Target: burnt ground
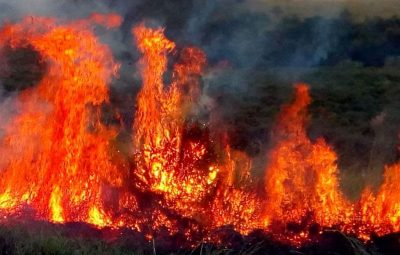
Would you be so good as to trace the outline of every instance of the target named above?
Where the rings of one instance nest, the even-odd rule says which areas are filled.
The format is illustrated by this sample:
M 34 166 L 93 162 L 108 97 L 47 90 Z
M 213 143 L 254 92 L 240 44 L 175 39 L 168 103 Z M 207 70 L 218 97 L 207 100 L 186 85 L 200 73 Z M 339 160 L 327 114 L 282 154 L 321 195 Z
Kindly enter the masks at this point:
M 326 230 L 314 234 L 310 233 L 311 238 L 301 246 L 293 246 L 274 240 L 271 234 L 257 229 L 245 237 L 233 230 L 228 226 L 213 231 L 212 238 L 222 245 L 214 244 L 210 242 L 199 242 L 195 245 L 187 246 L 182 240 L 179 233 L 175 235 L 155 235 L 154 239 L 149 240 L 139 232 L 124 228 L 116 229 L 107 228 L 99 229 L 85 223 L 52 224 L 48 222 L 16 219 L 4 221 L 0 228 L 0 254 L 233 254 L 245 254 L 284 255 L 288 254 L 307 255 L 396 255 L 400 254 L 400 233 L 394 233 L 381 237 L 373 236 L 369 242 L 363 242 L 356 238 L 333 230 Z

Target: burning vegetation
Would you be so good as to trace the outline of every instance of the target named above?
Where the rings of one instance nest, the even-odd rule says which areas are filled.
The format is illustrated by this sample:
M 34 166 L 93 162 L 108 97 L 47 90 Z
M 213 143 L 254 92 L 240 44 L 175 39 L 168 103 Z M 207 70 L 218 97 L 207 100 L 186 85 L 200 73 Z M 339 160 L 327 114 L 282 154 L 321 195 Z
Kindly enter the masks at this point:
M 336 152 L 321 138 L 312 141 L 307 135 L 308 114 L 307 109 L 311 101 L 307 84 L 296 84 L 293 102 L 282 107 L 272 134 L 272 147 L 265 156 L 266 166 L 263 179 L 257 178 L 253 174 L 252 159 L 244 153 L 231 148 L 225 131 L 219 127 L 195 118 L 201 94 L 200 81 L 208 61 L 202 50 L 194 47 L 179 48 L 165 36 L 163 29 L 154 29 L 141 24 L 132 29 L 133 38 L 141 55 L 139 66 L 143 85 L 137 97 L 131 139 L 132 149 L 130 155 L 124 155 L 112 144 L 119 132 L 118 128 L 102 123 L 102 106 L 109 104 L 109 83 L 117 73 L 119 66 L 108 47 L 100 42 L 91 29 L 94 23 L 111 29 L 121 24 L 121 17 L 95 14 L 88 19 L 65 23 L 49 18 L 29 17 L 18 23 L 4 25 L 0 31 L 0 44 L 3 52 L 31 48 L 39 55 L 38 60 L 46 69 L 36 86 L 28 86 L 20 93 L 15 103 L 17 111 L 14 117 L 3 122 L 0 148 L 1 152 L 0 206 L 4 221 L 15 216 L 49 221 L 54 223 L 85 222 L 97 227 L 126 228 L 138 231 L 150 239 L 163 233 L 169 235 L 182 234 L 187 246 L 199 241 L 222 242 L 215 231 L 225 226 L 230 226 L 241 234 L 248 234 L 258 229 L 268 232 L 277 240 L 297 245 L 306 242 L 325 229 L 337 229 L 365 240 L 373 233 L 380 235 L 400 231 L 400 199 L 397 187 L 400 177 L 400 164 L 385 167 L 384 181 L 376 194 L 369 187 L 364 191 L 359 201 L 349 201 L 340 190 Z M 175 55 L 170 82 L 165 81 L 170 55 Z M 210 111 L 211 118 L 218 115 Z

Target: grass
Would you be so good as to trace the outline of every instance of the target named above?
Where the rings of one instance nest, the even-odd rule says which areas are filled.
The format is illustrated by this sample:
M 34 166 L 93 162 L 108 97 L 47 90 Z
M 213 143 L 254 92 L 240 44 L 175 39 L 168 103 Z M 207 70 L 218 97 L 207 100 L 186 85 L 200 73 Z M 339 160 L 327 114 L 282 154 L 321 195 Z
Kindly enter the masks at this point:
M 167 253 L 158 251 L 155 243 L 149 243 L 149 246 L 142 249 L 138 247 L 133 248 L 113 243 L 108 243 L 100 238 L 83 238 L 78 236 L 74 238 L 66 236 L 59 226 L 46 223 L 33 223 L 35 224 L 31 229 L 28 224 L 17 224 L 10 226 L 0 226 L 0 254 L 9 255 L 88 255 L 94 254 L 99 255 L 125 255 L 133 254 L 137 255 L 146 254 L 190 254 L 212 255 L 233 254 L 238 254 L 249 255 L 256 254 L 261 248 L 262 243 L 257 243 L 249 247 L 245 247 L 240 250 L 236 250 L 228 248 L 218 247 L 208 244 L 201 243 L 197 247 L 190 249 L 178 250 L 174 253 L 167 252 Z M 76 233 L 79 235 L 79 231 Z
M 109 244 L 102 240 L 93 238 L 91 239 L 85 239 L 81 237 L 68 237 L 62 234 L 62 232 L 55 227 L 45 227 L 37 229 L 37 226 L 30 230 L 28 226 L 24 225 L 15 225 L 13 226 L 0 226 L 0 254 L 21 255 L 63 255 L 98 254 L 111 255 L 134 254 L 141 254 L 141 252 L 137 250 L 134 252 L 125 247 Z

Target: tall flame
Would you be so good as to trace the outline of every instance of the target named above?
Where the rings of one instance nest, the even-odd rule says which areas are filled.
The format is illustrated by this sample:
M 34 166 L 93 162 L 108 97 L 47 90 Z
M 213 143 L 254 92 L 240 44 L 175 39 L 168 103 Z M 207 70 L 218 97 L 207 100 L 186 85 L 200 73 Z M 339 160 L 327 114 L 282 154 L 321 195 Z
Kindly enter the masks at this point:
M 28 18 L 17 24 L 6 24 L 0 31 L 0 48 L 19 48 L 30 47 L 39 53 L 49 69 L 38 85 L 21 92 L 15 102 L 16 114 L 9 120 L 3 122 L 0 144 L 0 209 L 3 214 L 22 214 L 26 205 L 34 210 L 34 217 L 58 223 L 73 221 L 82 221 L 101 227 L 131 227 L 151 236 L 159 230 L 166 228 L 170 234 L 178 233 L 185 224 L 184 235 L 188 240 L 200 233 L 202 238 L 211 238 L 214 229 L 227 225 L 244 234 L 260 228 L 277 233 L 277 237 L 297 243 L 307 237 L 307 230 L 313 223 L 322 227 L 334 227 L 367 239 L 371 232 L 382 234 L 400 230 L 400 196 L 397 191 L 397 184 L 400 179 L 400 163 L 385 167 L 384 182 L 375 195 L 368 187 L 355 204 L 347 200 L 340 190 L 338 177 L 337 156 L 331 147 L 321 138 L 312 141 L 307 135 L 308 114 L 307 109 L 311 102 L 308 85 L 296 84 L 294 101 L 283 107 L 272 133 L 272 145 L 266 157 L 267 164 L 262 182 L 255 178 L 252 160 L 247 154 L 231 148 L 224 130 L 210 131 L 212 126 L 201 122 L 196 116 L 202 91 L 200 79 L 207 63 L 205 54 L 196 47 L 179 48 L 164 35 L 163 29 L 152 29 L 140 24 L 132 29 L 133 37 L 142 56 L 139 63 L 143 86 L 137 97 L 135 118 L 132 124 L 132 138 L 133 152 L 125 161 L 133 164 L 120 164 L 121 155 L 115 156 L 117 152 L 109 144 L 116 137 L 118 130 L 102 124 L 100 107 L 108 102 L 108 84 L 119 69 L 109 49 L 98 41 L 91 28 L 91 22 L 111 28 L 122 23 L 120 16 L 95 14 L 88 19 L 62 24 L 52 19 L 42 18 Z M 301 227 L 299 231 L 286 236 L 286 226 L 294 223 Z
M 191 76 L 200 75 L 205 63 L 205 56 L 201 51 L 195 48 L 187 48 L 183 50 L 181 63 L 176 64 L 173 76 L 173 81 L 168 88 L 164 85 L 163 76 L 166 70 L 167 60 L 167 54 L 176 48 L 174 43 L 165 38 L 161 29 L 152 30 L 143 26 L 134 27 L 133 32 L 139 50 L 144 54 L 140 62 L 143 80 L 143 88 L 137 97 L 137 110 L 134 125 L 134 144 L 137 151 L 137 162 L 135 171 L 141 181 L 153 191 L 164 194 L 171 204 L 178 207 L 188 206 L 188 203 L 194 203 L 200 201 L 208 191 L 208 186 L 212 185 L 215 178 L 217 169 L 211 166 L 199 170 L 199 165 L 204 163 L 204 159 L 207 155 L 207 148 L 201 139 L 188 139 L 186 132 L 197 132 L 195 127 L 186 126 L 186 112 L 182 109 L 190 104 L 189 100 L 196 100 L 193 95 L 197 89 L 196 84 L 188 83 Z M 185 86 L 189 86 L 187 96 L 183 93 Z M 184 212 L 190 214 L 189 209 Z M 200 136 L 204 136 L 200 130 Z
M 51 19 L 31 18 L 15 25 L 6 25 L 0 32 L 0 44 L 3 48 L 8 45 L 14 48 L 32 46 L 49 65 L 46 75 L 38 86 L 22 93 L 17 102 L 20 113 L 6 126 L 1 148 L 1 163 L 4 167 L 0 183 L 2 202 L 12 205 L 23 202 L 35 208 L 38 214 L 57 222 L 72 221 L 88 221 L 91 208 L 103 206 L 103 187 L 120 185 L 120 175 L 110 160 L 108 148 L 110 140 L 116 135 L 115 131 L 108 129 L 101 124 L 98 106 L 108 101 L 108 91 L 107 84 L 116 71 L 117 67 L 108 48 L 100 43 L 89 29 L 81 29 L 73 25 L 60 25 Z
M 307 107 L 311 101 L 308 90 L 308 86 L 304 84 L 297 84 L 296 89 L 296 95 L 293 103 L 284 107 L 281 113 L 277 126 L 273 135 L 276 144 L 269 156 L 269 161 L 265 176 L 266 192 L 269 201 L 266 208 L 267 222 L 277 219 L 286 222 L 301 222 L 307 214 L 314 213 L 315 221 L 321 225 L 328 226 L 345 221 L 347 203 L 340 191 L 337 177 L 338 171 L 336 163 L 337 156 L 322 138 L 318 139 L 314 144 L 306 135 Z

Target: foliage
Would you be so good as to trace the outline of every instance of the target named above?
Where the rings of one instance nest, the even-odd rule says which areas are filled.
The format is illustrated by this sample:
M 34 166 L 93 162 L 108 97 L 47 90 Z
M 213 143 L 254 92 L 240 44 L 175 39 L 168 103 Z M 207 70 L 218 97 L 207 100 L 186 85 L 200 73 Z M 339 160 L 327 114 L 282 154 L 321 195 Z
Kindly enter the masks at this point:
M 132 251 L 120 246 L 111 245 L 100 239 L 85 239 L 81 237 L 71 237 L 65 236 L 57 227 L 49 227 L 44 224 L 40 228 L 34 227 L 34 230 L 30 230 L 28 226 L 24 225 L 4 226 L 0 226 L 0 254 L 19 255 L 32 255 L 36 254 L 47 255 L 59 255 L 98 254 L 111 255 L 134 254 Z M 140 253 L 138 250 L 135 254 Z

